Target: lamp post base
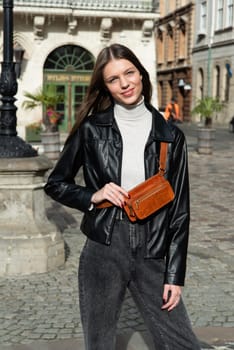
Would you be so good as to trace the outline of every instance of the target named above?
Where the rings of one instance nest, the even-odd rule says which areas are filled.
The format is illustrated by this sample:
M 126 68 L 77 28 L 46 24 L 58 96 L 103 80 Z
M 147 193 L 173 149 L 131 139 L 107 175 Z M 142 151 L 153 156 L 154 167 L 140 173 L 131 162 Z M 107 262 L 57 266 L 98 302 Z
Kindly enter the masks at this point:
M 33 157 L 37 156 L 37 150 L 34 149 L 31 145 L 27 143 L 19 137 L 18 136 L 14 136 L 0 135 L 0 158 L 10 158 Z
M 56 227 L 47 218 L 45 210 L 44 176 L 45 172 L 53 166 L 46 156 L 37 156 L 39 157 L 23 158 L 1 159 L 0 164 L 0 262 L 0 276 L 18 275 L 22 275 L 34 273 L 45 273 L 59 266 L 63 265 L 65 259 L 64 246 L 64 242 L 61 234 Z

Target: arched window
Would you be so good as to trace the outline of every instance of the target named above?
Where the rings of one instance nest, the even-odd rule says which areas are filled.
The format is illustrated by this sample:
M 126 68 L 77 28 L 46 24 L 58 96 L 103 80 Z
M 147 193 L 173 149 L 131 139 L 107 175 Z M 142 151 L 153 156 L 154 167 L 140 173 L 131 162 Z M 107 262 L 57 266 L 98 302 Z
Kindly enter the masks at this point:
M 158 105 L 160 110 L 162 109 L 163 103 L 162 99 L 163 93 L 163 81 L 159 81 L 158 86 Z
M 167 92 L 166 96 L 167 96 L 166 105 L 169 101 L 170 103 L 170 101 L 173 96 L 173 81 L 171 80 L 169 80 L 167 86 Z
M 60 127 L 60 131 L 69 132 L 75 120 L 75 114 L 83 99 L 90 81 L 91 75 L 94 65 L 94 57 L 90 52 L 80 46 L 72 45 L 64 45 L 53 50 L 48 56 L 44 65 L 44 85 L 52 84 L 56 86 L 57 92 L 64 95 L 64 103 L 60 103 L 56 108 L 64 117 L 63 122 Z
M 158 29 L 157 36 L 157 64 L 161 64 L 164 63 L 164 39 L 163 41 L 164 37 L 164 31 L 160 29 Z
M 44 69 L 48 70 L 53 69 L 51 70 L 72 71 L 82 71 L 86 70 L 89 71 L 93 69 L 94 63 L 94 59 L 92 55 L 88 51 L 81 47 L 73 45 L 67 45 L 60 47 L 51 52 L 46 61 L 44 67 Z
M 228 102 L 229 101 L 230 89 L 230 80 L 232 76 L 232 72 L 231 65 L 228 63 L 226 63 L 226 69 L 224 70 L 225 74 L 224 79 L 225 77 L 225 93 L 224 98 L 225 102 Z
M 178 46 L 179 52 L 179 59 L 182 60 L 186 58 L 187 56 L 187 38 L 186 23 L 185 19 L 181 18 L 179 22 L 179 48 Z
M 214 79 L 214 96 L 218 98 L 220 98 L 220 68 L 218 65 L 215 67 L 214 76 L 215 74 Z
M 174 21 L 171 21 L 167 26 L 167 62 L 170 63 L 174 61 Z
M 198 71 L 197 84 L 197 97 L 198 99 L 202 99 L 204 96 L 204 75 L 202 67 L 201 69 L 200 67 Z

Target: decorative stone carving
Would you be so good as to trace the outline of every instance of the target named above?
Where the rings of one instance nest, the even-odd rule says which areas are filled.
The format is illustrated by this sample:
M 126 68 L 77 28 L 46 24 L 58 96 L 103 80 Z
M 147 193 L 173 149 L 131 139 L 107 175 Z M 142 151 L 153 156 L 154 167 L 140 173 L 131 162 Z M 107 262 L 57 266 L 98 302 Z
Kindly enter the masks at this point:
M 43 16 L 35 16 L 34 19 L 34 33 L 35 39 L 37 39 L 42 40 L 44 36 L 45 17 Z
M 68 22 L 68 26 L 67 30 L 68 34 L 74 34 L 77 28 L 78 23 L 77 19 L 70 19 Z
M 103 18 L 101 22 L 100 30 L 102 39 L 107 40 L 109 40 L 111 37 L 112 21 L 112 19 L 110 18 Z
M 175 27 L 175 23 L 172 19 L 167 25 L 167 34 L 172 37 L 173 36 L 173 32 Z
M 186 30 L 186 25 L 188 21 L 188 17 L 184 15 L 180 17 L 178 23 L 178 27 L 184 34 Z
M 142 28 L 142 32 L 143 38 L 150 38 L 152 35 L 154 27 L 154 21 L 152 20 L 145 20 L 143 23 Z

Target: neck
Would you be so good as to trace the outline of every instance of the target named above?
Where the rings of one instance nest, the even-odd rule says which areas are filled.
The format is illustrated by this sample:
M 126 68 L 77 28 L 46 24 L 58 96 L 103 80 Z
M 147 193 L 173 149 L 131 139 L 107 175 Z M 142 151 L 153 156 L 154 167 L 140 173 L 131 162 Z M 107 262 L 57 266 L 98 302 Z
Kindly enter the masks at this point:
M 119 106 L 128 110 L 134 109 L 136 107 L 142 104 L 143 104 L 144 100 L 144 96 L 141 96 L 140 100 L 137 103 L 129 105 L 127 104 L 123 104 L 119 102 L 115 101 L 115 105 Z
M 147 110 L 144 103 L 144 97 L 142 97 L 140 101 L 137 103 L 133 105 L 128 105 L 122 104 L 116 101 L 114 106 L 114 110 L 115 116 L 119 119 L 123 119 L 127 120 L 136 119 L 144 117 L 144 114 Z

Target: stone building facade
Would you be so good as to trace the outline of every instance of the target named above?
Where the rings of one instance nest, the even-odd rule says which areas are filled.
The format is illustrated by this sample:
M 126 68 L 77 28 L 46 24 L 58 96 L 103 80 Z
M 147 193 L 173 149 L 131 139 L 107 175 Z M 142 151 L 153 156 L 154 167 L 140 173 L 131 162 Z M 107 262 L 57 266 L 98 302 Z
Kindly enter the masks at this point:
M 14 0 L 14 45 L 15 53 L 21 55 L 17 66 L 19 75 L 18 82 L 17 104 L 18 109 L 17 113 L 18 123 L 17 128 L 19 136 L 25 138 L 26 126 L 37 121 L 41 121 L 43 110 L 39 107 L 31 111 L 25 111 L 22 107 L 25 91 L 35 92 L 39 88 L 47 84 L 55 84 L 58 92 L 62 92 L 65 96 L 65 103 L 59 107 L 64 116 L 60 131 L 66 133 L 70 130 L 75 118 L 75 112 L 81 101 L 88 86 L 90 77 L 97 54 L 103 47 L 116 42 L 124 44 L 133 50 L 143 63 L 150 74 L 154 89 L 153 103 L 157 102 L 156 77 L 156 52 L 154 36 L 154 25 L 159 16 L 159 2 L 155 0 L 57 0 Z M 3 32 L 1 27 L 0 36 L 0 59 L 2 62 L 2 48 Z M 0 1 L 0 20 L 2 16 L 2 1 Z
M 156 23 L 155 31 L 157 47 L 157 70 L 158 92 L 158 101 L 159 109 L 163 112 L 171 97 L 175 97 L 177 99 L 180 109 L 181 118 L 185 121 L 189 121 L 191 118 L 190 114 L 191 106 L 192 84 L 192 57 L 191 55 L 192 51 L 194 27 L 194 5 L 193 1 L 183 0 L 174 0 L 170 1 L 164 0 L 160 0 L 160 17 Z
M 193 60 L 193 104 L 195 104 L 197 98 L 201 98 L 205 96 L 211 96 L 216 97 L 221 101 L 225 103 L 225 108 L 214 116 L 214 123 L 224 124 L 228 124 L 231 118 L 234 114 L 234 80 L 232 71 L 234 64 L 234 1 L 232 0 L 225 0 L 221 1 L 217 0 L 212 1 L 196 0 L 195 32 L 192 58 Z M 199 116 L 195 119 L 199 122 Z

